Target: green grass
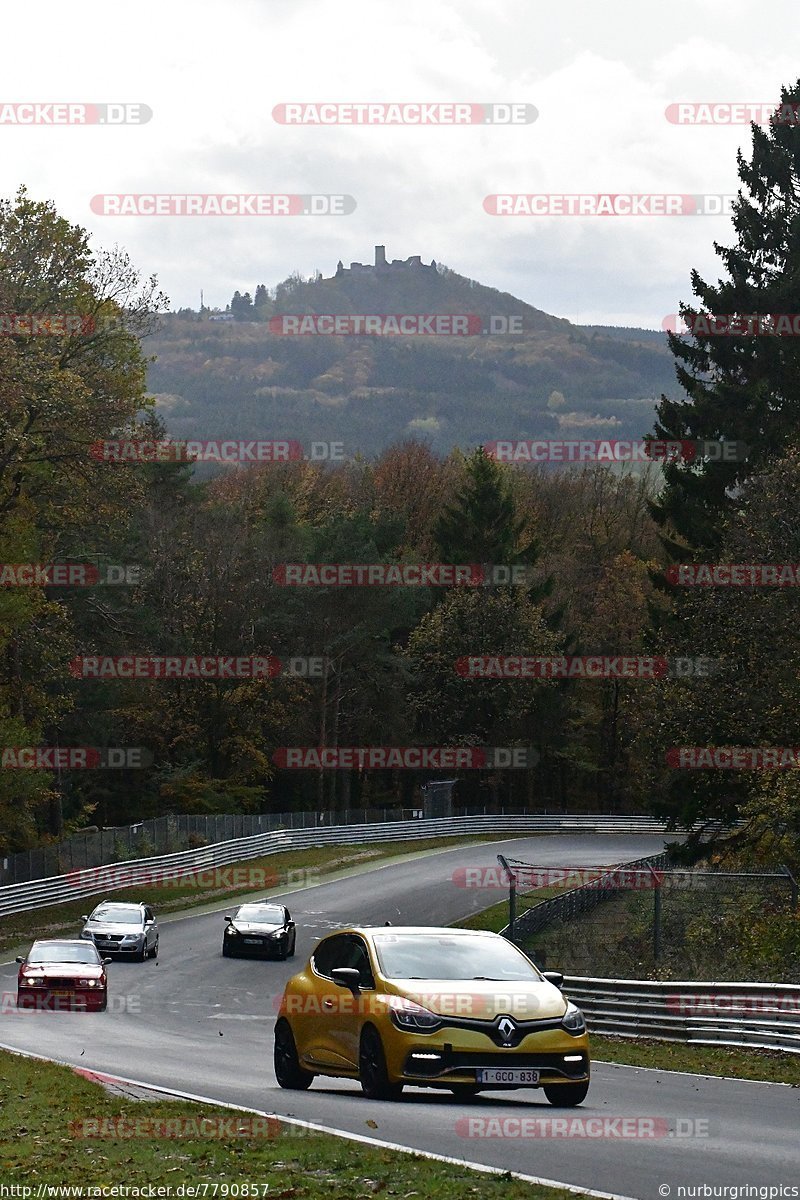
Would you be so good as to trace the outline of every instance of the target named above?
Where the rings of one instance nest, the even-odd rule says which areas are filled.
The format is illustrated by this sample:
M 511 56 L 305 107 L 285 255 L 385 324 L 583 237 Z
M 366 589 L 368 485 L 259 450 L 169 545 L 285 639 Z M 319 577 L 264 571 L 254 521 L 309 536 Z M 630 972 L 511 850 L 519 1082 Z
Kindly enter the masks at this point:
M 509 903 L 507 898 L 480 912 L 471 915 L 454 923 L 455 926 L 468 929 L 488 930 L 494 932 L 499 932 L 509 924 Z M 534 904 L 561 894 L 567 889 L 567 885 L 554 885 L 539 888 L 523 894 L 522 900 L 517 909 L 517 915 Z
M 452 849 L 464 844 L 505 839 L 508 835 L 482 835 L 433 838 L 382 843 L 365 847 L 330 845 L 269 855 L 233 864 L 227 868 L 220 868 L 219 880 L 209 879 L 214 869 L 165 885 L 151 885 L 112 889 L 102 886 L 95 895 L 67 903 L 0 918 L 0 953 L 26 946 L 37 937 L 53 937 L 77 931 L 81 924 L 81 915 L 88 912 L 101 899 L 111 896 L 119 900 L 147 901 L 160 915 L 207 906 L 226 900 L 233 902 L 252 894 L 264 895 L 282 886 L 302 887 L 341 870 L 380 864 L 383 860 L 430 851 Z M 243 888 L 241 881 L 245 872 L 253 875 L 253 882 Z M 231 885 L 226 883 L 226 872 L 234 872 Z M 113 864 L 106 869 L 113 875 L 115 868 Z M 306 876 L 291 875 L 298 872 L 308 872 Z
M 360 1200 L 378 1195 L 425 1200 L 462 1200 L 473 1195 L 483 1200 L 567 1200 L 570 1192 L 534 1185 L 502 1175 L 490 1175 L 408 1154 L 376 1148 L 268 1120 L 248 1128 L 249 1115 L 189 1102 L 134 1100 L 114 1096 L 68 1068 L 0 1052 L 0 1182 L 34 1187 L 40 1183 L 83 1186 L 123 1184 L 171 1186 L 173 1196 L 180 1184 L 259 1184 L 258 1197 L 291 1197 L 297 1200 Z M 152 1122 L 172 1122 L 188 1118 L 196 1131 L 202 1118 L 206 1133 L 167 1137 L 154 1135 Z M 364 1136 L 382 1137 L 380 1105 L 364 1101 Z M 114 1131 L 117 1120 L 125 1121 L 126 1136 L 87 1139 L 78 1132 L 90 1120 L 95 1130 Z M 225 1130 L 225 1137 L 208 1137 L 208 1130 Z M 464 1139 L 464 1155 L 469 1158 L 469 1141 Z
M 590 1035 L 592 1058 L 621 1064 L 733 1078 L 785 1083 L 800 1087 L 800 1056 L 784 1052 L 745 1048 L 680 1044 L 651 1039 L 626 1039 L 596 1035 Z

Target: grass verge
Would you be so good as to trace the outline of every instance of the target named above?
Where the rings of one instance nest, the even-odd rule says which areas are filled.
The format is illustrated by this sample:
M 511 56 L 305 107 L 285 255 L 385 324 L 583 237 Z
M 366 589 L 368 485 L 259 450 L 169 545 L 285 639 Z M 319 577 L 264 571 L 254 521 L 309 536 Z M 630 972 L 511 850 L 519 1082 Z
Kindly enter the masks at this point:
M 220 1184 L 204 1194 L 225 1196 L 222 1185 L 230 1186 L 229 1196 L 296 1198 L 300 1200 L 360 1200 L 380 1195 L 437 1200 L 464 1200 L 464 1196 L 479 1195 L 482 1200 L 567 1200 L 574 1192 L 530 1184 L 502 1175 L 489 1175 L 409 1154 L 384 1150 L 266 1119 L 190 1102 L 132 1100 L 112 1095 L 68 1068 L 0 1052 L 0 1176 L 5 1184 L 30 1185 L 35 1196 L 38 1184 L 93 1186 L 115 1184 L 169 1186 L 174 1197 L 180 1185 Z M 380 1105 L 365 1103 L 364 1136 L 380 1136 Z M 86 1121 L 94 1131 L 124 1132 L 123 1136 L 81 1137 Z
M 625 1039 L 591 1034 L 591 1052 L 593 1058 L 620 1064 L 758 1081 L 786 1083 L 800 1088 L 800 1056 L 781 1051 L 674 1043 L 651 1039 Z
M 81 926 L 81 915 L 88 912 L 99 900 L 113 895 L 118 900 L 147 901 L 160 915 L 211 905 L 217 901 L 236 900 L 257 892 L 263 894 L 286 885 L 302 888 L 342 870 L 381 864 L 385 860 L 426 851 L 452 849 L 465 844 L 506 839 L 508 835 L 487 836 L 482 834 L 471 837 L 434 838 L 382 843 L 365 847 L 330 845 L 263 856 L 216 869 L 210 869 L 162 884 L 121 888 L 109 887 L 101 881 L 95 895 L 67 903 L 17 914 L 0 919 L 0 953 L 16 949 L 39 937 L 53 937 L 68 933 L 76 934 Z M 116 877 L 114 864 L 106 868 L 96 868 L 112 880 Z

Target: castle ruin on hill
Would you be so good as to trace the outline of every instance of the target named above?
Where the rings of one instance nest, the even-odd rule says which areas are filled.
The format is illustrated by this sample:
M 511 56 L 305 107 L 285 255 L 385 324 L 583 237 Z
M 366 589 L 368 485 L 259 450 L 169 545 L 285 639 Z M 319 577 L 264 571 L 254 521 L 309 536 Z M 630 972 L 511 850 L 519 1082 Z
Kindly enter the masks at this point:
M 417 272 L 436 273 L 438 267 L 434 259 L 429 265 L 422 263 L 420 255 L 414 255 L 405 260 L 393 260 L 389 262 L 386 257 L 384 245 L 375 246 L 375 264 L 364 264 L 357 262 L 351 262 L 349 268 L 344 267 L 343 262 L 339 260 L 334 278 L 342 278 L 349 275 L 360 274 L 410 272 Z

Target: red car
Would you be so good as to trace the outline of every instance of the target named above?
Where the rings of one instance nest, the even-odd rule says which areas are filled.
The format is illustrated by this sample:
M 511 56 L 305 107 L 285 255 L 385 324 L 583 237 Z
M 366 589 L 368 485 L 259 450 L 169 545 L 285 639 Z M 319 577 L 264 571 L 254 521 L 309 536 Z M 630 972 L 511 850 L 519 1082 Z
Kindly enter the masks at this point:
M 107 979 L 105 967 L 111 960 L 100 956 L 93 944 L 82 940 L 58 940 L 36 940 L 25 958 L 18 956 L 16 960 L 20 965 L 18 975 L 17 1008 L 44 1008 L 52 1010 L 103 1011 L 107 1008 Z

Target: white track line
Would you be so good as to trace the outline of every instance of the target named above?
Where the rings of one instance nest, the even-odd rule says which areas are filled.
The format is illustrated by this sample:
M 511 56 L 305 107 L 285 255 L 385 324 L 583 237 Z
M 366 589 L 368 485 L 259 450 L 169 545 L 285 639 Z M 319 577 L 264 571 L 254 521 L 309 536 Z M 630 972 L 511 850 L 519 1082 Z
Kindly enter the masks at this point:
M 172 1097 L 276 1119 L 282 1123 L 307 1129 L 379 1148 L 413 1155 L 483 1173 L 511 1177 L 529 1183 L 563 1190 L 575 1195 L 595 1197 L 599 1200 L 639 1200 L 636 1198 L 582 1187 L 564 1182 L 516 1172 L 502 1168 L 423 1150 L 295 1118 L 220 1101 L 214 1098 L 165 1088 L 143 1081 L 90 1070 L 65 1061 L 30 1052 L 18 1050 L 0 1043 L 0 1048 L 22 1057 L 52 1062 L 69 1067 L 92 1080 L 129 1084 Z

